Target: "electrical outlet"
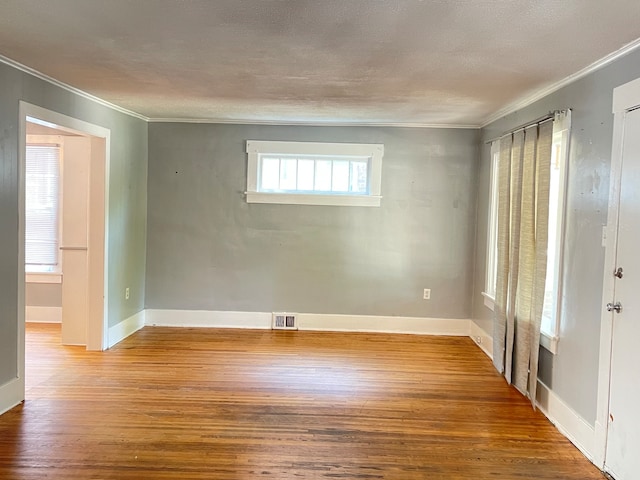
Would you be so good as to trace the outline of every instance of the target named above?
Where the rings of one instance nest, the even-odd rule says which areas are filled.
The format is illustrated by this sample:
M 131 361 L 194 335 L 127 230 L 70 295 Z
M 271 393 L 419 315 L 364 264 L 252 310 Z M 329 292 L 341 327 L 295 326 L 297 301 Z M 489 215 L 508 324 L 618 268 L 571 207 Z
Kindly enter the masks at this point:
M 125 300 L 129 300 L 130 296 L 130 289 L 131 288 L 127 287 L 125 289 Z
M 431 290 L 425 288 L 423 292 L 423 299 L 425 300 L 429 300 L 431 295 Z

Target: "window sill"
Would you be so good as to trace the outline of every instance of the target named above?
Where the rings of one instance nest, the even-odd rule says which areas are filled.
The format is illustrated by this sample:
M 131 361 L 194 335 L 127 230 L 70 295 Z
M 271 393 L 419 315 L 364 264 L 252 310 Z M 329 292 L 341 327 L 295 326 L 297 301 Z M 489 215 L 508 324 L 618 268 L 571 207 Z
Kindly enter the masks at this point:
M 246 192 L 246 197 L 247 203 L 293 204 L 294 205 L 314 205 L 337 206 L 350 206 L 379 207 L 381 202 L 381 196 L 365 195 L 326 195 L 304 194 L 271 193 L 259 192 Z
M 484 305 L 492 311 L 494 311 L 495 305 L 495 298 L 485 292 L 481 293 L 484 298 Z
M 559 338 L 544 332 L 541 332 L 540 339 L 540 345 L 554 355 L 557 354 L 558 348 L 558 344 Z
M 62 284 L 62 273 L 52 272 L 45 272 L 33 273 L 25 272 L 25 282 L 28 283 L 58 284 Z
M 541 331 L 540 340 L 540 345 L 554 355 L 557 354 L 558 348 L 558 344 L 559 338 L 550 334 Z M 484 305 L 492 311 L 494 311 L 495 305 L 495 299 L 486 292 L 482 292 L 482 296 L 484 297 Z

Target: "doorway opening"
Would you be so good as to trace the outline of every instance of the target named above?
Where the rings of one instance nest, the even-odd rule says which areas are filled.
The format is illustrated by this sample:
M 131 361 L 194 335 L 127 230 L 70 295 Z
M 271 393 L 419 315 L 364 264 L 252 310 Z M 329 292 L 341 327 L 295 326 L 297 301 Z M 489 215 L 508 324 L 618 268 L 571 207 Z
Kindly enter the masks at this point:
M 22 307 L 26 322 L 59 324 L 49 326 L 49 330 L 59 328 L 61 343 L 65 345 L 83 345 L 88 350 L 105 350 L 108 346 L 108 318 L 107 314 L 108 260 L 107 242 L 108 228 L 108 195 L 110 130 L 24 102 L 20 102 L 19 162 L 20 168 L 19 225 L 21 241 L 18 260 L 26 266 L 19 274 L 19 303 Z M 25 361 L 25 322 L 19 322 L 19 377 L 24 383 Z

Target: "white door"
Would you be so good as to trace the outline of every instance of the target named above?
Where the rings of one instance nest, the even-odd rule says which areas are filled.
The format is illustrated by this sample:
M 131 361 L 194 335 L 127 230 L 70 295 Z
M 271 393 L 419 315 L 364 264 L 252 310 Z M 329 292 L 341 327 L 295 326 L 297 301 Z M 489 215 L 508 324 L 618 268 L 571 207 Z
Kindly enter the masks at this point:
M 609 423 L 605 463 L 605 468 L 617 480 L 633 480 L 640 479 L 640 348 L 637 343 L 640 338 L 640 227 L 640 108 L 627 113 L 624 123 L 624 137 L 622 149 L 622 161 L 616 267 L 622 268 L 621 278 L 615 278 L 615 302 L 620 302 L 621 308 L 620 313 L 613 312 L 613 328 L 610 383 Z

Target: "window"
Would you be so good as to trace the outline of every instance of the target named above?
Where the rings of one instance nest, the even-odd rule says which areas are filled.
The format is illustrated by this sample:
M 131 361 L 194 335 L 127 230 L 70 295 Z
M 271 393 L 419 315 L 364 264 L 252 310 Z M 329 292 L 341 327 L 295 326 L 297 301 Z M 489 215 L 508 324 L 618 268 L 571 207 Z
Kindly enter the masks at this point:
M 557 115 L 554 123 L 554 127 L 551 162 L 548 235 L 547 263 L 544 306 L 542 318 L 541 329 L 543 336 L 549 339 L 550 345 L 546 347 L 553 351 L 559 335 L 559 331 L 561 304 L 562 272 L 564 235 L 564 220 L 566 189 L 566 180 L 568 157 L 568 144 L 570 124 L 570 110 L 564 114 Z
M 58 247 L 59 217 L 60 167 L 60 148 L 56 145 L 26 145 L 26 152 L 25 224 L 25 271 L 30 272 L 59 272 L 59 251 Z
M 498 169 L 500 153 L 500 140 L 495 140 L 491 145 L 490 193 L 488 219 L 488 225 L 486 278 L 484 295 L 486 303 L 492 308 L 495 297 L 497 264 L 497 234 L 498 224 L 497 220 L 498 214 Z
M 380 206 L 381 168 L 384 146 L 379 144 L 345 144 L 267 141 L 247 141 L 248 164 L 247 187 L 247 203 L 268 203 L 323 205 Z
M 562 276 L 562 258 L 564 238 L 564 219 L 569 135 L 571 119 L 571 111 L 557 113 L 554 119 L 550 179 L 547 263 L 544 303 L 541 325 L 541 344 L 553 353 L 557 350 L 560 323 Z M 484 296 L 486 305 L 492 309 L 495 296 L 497 265 L 498 168 L 500 153 L 500 140 L 493 142 L 491 146 L 491 168 L 488 222 L 486 281 Z

